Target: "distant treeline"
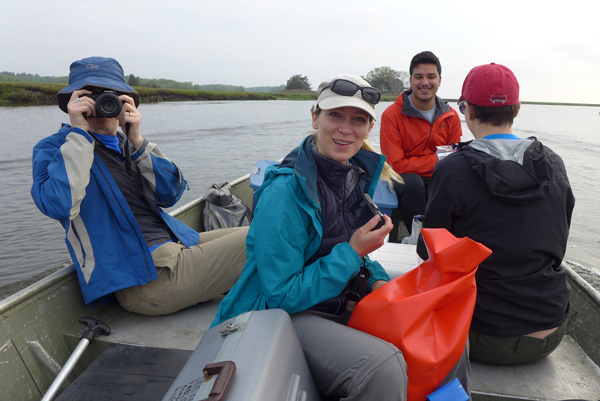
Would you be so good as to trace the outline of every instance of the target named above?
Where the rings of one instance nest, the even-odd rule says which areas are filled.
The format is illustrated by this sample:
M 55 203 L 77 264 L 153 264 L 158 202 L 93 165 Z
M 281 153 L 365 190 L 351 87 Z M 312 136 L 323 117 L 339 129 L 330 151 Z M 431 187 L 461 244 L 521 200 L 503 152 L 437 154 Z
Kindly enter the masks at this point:
M 59 77 L 41 76 L 37 74 L 18 73 L 6 72 L 0 72 L 0 82 L 27 82 L 50 83 L 61 83 L 68 84 L 68 77 Z
M 237 86 L 221 84 L 200 85 L 189 82 L 182 82 L 166 79 L 155 79 L 137 78 L 138 82 L 136 82 L 132 85 L 131 80 L 128 81 L 130 85 L 150 88 L 173 89 L 193 90 L 210 91 L 251 92 L 270 93 L 281 92 L 285 90 L 285 85 L 275 86 L 249 87 Z

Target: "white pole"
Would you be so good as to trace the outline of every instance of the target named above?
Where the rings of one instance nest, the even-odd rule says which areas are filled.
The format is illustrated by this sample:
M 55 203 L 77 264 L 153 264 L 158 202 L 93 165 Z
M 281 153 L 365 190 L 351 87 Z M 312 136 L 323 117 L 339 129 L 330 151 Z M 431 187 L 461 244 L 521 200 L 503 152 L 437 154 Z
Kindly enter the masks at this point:
M 75 366 L 75 365 L 87 347 L 90 343 L 90 340 L 86 338 L 82 338 L 78 345 L 69 358 L 43 397 L 41 401 L 52 401 L 59 390 L 63 382 L 64 382 Z

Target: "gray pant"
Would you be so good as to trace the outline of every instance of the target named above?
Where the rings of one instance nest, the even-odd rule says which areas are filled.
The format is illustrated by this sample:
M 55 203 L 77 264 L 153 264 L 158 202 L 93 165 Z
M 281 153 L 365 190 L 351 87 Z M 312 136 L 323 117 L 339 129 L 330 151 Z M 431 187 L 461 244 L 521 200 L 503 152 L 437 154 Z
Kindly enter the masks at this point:
M 365 400 L 391 401 L 406 400 L 408 379 L 406 374 L 407 367 L 401 351 L 392 344 L 380 339 L 309 312 L 291 314 L 293 323 L 313 376 L 319 390 L 326 400 L 338 400 L 350 401 Z M 466 391 L 470 396 L 470 376 L 469 345 L 467 341 L 463 354 L 440 386 L 458 378 Z
M 406 375 L 407 367 L 401 352 L 392 344 L 362 332 L 310 313 L 299 313 L 292 315 L 292 320 L 312 374 L 321 394 L 332 399 L 338 399 L 352 401 L 364 400 L 393 401 L 405 401 L 408 380 Z
M 460 358 L 448 374 L 444 380 L 440 383 L 440 387 L 450 382 L 455 378 L 459 379 L 464 389 L 470 397 L 471 395 L 470 391 L 471 385 L 470 378 L 471 368 L 469 356 L 470 345 L 468 339 L 467 339 L 465 347 L 462 354 Z

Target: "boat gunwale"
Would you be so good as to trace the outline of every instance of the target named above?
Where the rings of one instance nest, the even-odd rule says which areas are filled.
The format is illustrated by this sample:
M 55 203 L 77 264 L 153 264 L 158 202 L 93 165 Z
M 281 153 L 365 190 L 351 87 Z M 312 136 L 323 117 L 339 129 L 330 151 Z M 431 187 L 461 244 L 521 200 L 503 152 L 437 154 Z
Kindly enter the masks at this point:
M 0 301 L 0 315 L 2 315 L 9 312 L 20 305 L 67 278 L 76 279 L 76 274 L 74 265 L 72 263 L 67 266 L 41 279 L 21 290 L 1 300 Z
M 568 261 L 563 261 L 560 266 L 566 271 L 567 275 L 572 281 L 576 283 L 579 288 L 581 288 L 583 293 L 587 294 L 596 305 L 600 306 L 600 292 L 597 290 L 578 273 L 576 272 L 574 268 L 570 266 Z
M 194 208 L 199 205 L 205 202 L 205 196 L 200 197 L 195 199 L 169 212 L 170 215 L 176 216 L 189 210 Z M 234 188 L 244 183 L 244 181 L 249 181 L 250 173 L 240 177 L 230 182 L 231 187 Z M 245 205 L 248 207 L 250 205 Z

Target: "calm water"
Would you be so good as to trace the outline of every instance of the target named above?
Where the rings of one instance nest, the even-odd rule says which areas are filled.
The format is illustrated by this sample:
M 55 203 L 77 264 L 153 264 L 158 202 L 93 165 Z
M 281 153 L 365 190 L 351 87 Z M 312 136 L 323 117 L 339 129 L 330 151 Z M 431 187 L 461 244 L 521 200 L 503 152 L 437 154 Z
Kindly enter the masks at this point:
M 139 107 L 143 117 L 143 135 L 160 146 L 162 151 L 182 169 L 190 187 L 177 206 L 182 205 L 202 195 L 212 183 L 234 179 L 249 172 L 256 161 L 262 159 L 280 159 L 312 131 L 309 111 L 313 101 L 233 101 L 229 102 L 199 102 L 144 104 Z M 67 115 L 54 106 L 0 109 L 0 202 L 3 212 L 0 216 L 0 299 L 44 275 L 65 265 L 69 257 L 64 240 L 64 232 L 59 223 L 44 216 L 36 208 L 29 193 L 31 185 L 31 150 L 38 140 L 57 131 L 61 122 L 68 122 Z M 600 224 L 600 209 L 596 205 L 600 196 L 600 188 L 594 184 L 600 173 L 600 166 L 597 162 L 600 143 L 597 127 L 600 119 L 597 108 L 587 107 L 523 105 L 514 127 L 518 136 L 535 136 L 563 157 L 577 201 L 572 224 L 566 260 L 575 264 L 578 271 L 600 289 L 600 250 L 598 232 Z M 377 123 L 370 137 L 377 148 L 379 141 L 379 126 Z M 378 113 L 382 112 L 390 103 L 378 105 Z M 463 123 L 464 139 L 470 139 L 470 135 Z

